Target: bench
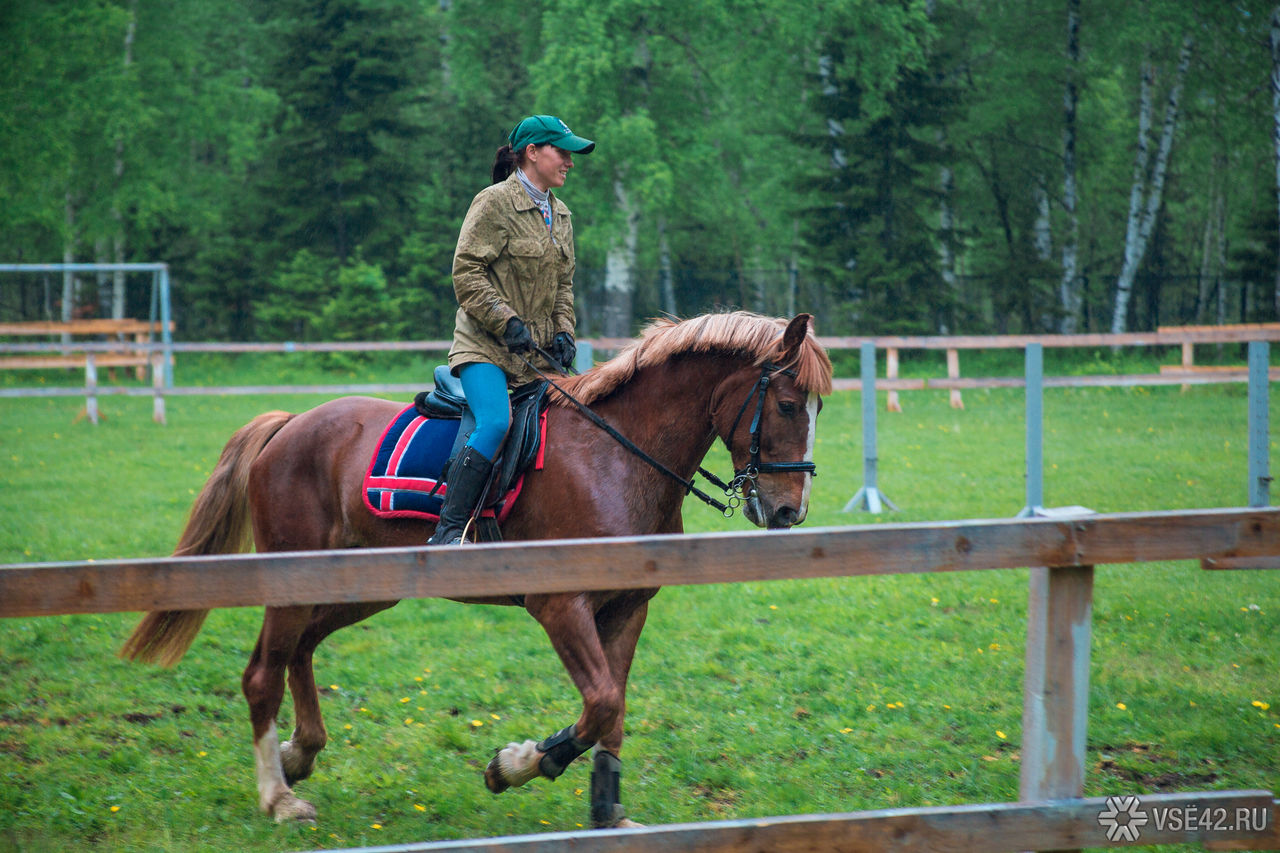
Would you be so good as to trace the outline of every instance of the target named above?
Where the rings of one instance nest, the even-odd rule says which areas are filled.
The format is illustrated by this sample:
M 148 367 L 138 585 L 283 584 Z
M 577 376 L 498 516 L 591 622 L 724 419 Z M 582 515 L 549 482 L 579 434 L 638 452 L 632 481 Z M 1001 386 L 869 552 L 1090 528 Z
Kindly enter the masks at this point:
M 152 365 L 153 357 L 149 350 L 135 345 L 150 343 L 153 335 L 162 331 L 162 323 L 133 319 L 96 319 L 60 321 L 0 322 L 0 337 L 56 337 L 62 339 L 35 355 L 0 355 L 0 369 L 31 369 L 88 368 L 91 355 L 94 368 L 134 367 L 137 380 L 145 380 L 147 368 Z M 119 344 L 103 351 L 96 345 L 92 350 L 77 350 L 77 344 L 85 343 L 74 338 L 106 338 L 93 343 Z

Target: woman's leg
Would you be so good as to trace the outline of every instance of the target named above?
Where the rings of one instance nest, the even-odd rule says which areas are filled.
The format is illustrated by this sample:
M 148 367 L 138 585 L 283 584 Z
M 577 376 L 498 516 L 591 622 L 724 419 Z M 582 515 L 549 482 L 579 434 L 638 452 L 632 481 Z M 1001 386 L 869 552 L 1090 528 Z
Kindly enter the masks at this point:
M 468 404 L 476 418 L 476 427 L 466 443 L 491 460 L 495 458 L 509 429 L 511 416 L 506 374 L 494 364 L 477 362 L 464 365 L 459 373 Z
M 463 367 L 459 374 L 468 403 L 476 418 L 476 427 L 447 472 L 444 499 L 436 529 L 428 541 L 430 545 L 459 543 L 463 541 L 468 523 L 482 499 L 493 468 L 493 464 L 510 424 L 510 406 L 505 375 L 501 369 L 489 363 L 473 363 Z

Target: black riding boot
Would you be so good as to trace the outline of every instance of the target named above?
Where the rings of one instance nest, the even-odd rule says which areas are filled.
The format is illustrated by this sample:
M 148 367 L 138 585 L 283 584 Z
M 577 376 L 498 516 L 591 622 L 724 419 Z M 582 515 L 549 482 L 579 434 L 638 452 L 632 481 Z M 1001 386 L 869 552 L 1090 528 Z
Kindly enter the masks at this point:
M 460 544 L 467 524 L 481 500 L 495 463 L 470 446 L 465 446 L 450 468 L 446 481 L 446 491 L 437 528 L 428 541 L 427 545 Z

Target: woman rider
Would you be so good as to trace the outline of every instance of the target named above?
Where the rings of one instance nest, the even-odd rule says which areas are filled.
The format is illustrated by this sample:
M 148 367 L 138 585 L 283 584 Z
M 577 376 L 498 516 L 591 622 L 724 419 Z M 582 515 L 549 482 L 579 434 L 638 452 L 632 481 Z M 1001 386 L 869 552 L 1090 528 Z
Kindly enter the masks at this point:
M 509 134 L 509 143 L 497 150 L 492 172 L 493 183 L 474 197 L 461 229 L 453 262 L 453 282 L 459 305 L 448 362 L 452 372 L 459 377 L 477 425 L 447 473 L 445 496 L 438 525 L 427 544 L 460 544 L 466 525 L 481 499 L 511 419 L 508 389 L 538 378 L 525 359 L 546 362 L 535 348 L 547 351 L 563 368 L 573 364 L 575 318 L 572 288 L 575 259 L 570 211 L 550 191 L 563 185 L 567 171 L 573 167 L 572 155 L 591 153 L 596 143 L 574 134 L 564 122 L 552 115 L 534 115 L 521 120 Z

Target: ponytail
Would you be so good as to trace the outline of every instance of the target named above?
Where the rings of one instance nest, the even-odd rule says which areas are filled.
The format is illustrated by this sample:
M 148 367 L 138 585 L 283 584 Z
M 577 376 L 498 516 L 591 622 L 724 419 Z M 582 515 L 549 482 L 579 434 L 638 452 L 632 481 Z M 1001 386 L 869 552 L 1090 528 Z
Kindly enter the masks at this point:
M 496 184 L 502 182 L 514 171 L 517 161 L 511 146 L 507 144 L 499 148 L 496 153 L 492 168 L 492 183 Z

